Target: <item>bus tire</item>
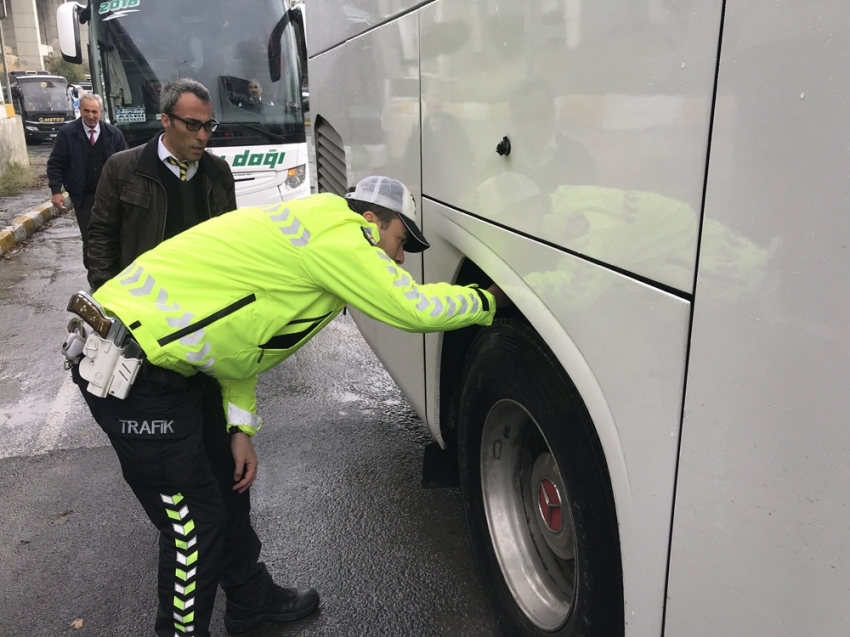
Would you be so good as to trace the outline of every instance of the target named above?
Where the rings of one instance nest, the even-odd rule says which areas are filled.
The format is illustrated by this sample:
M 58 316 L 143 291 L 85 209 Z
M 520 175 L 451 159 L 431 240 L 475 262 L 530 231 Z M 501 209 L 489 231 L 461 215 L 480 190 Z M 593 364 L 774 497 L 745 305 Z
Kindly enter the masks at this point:
M 578 391 L 547 346 L 528 325 L 514 320 L 498 320 L 477 335 L 469 351 L 463 379 L 458 424 L 458 463 L 464 508 L 475 561 L 503 634 L 537 636 L 595 636 L 616 637 L 624 635 L 624 605 L 618 527 L 607 464 L 593 424 Z

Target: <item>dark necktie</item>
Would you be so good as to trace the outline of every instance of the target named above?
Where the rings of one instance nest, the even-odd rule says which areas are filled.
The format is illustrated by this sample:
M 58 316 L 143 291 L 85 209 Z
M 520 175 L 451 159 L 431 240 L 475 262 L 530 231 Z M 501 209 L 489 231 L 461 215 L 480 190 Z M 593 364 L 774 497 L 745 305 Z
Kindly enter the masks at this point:
M 180 176 L 180 181 L 187 181 L 187 174 L 189 166 L 189 162 L 179 160 L 171 156 L 167 156 L 166 160 L 169 164 L 173 165 L 179 168 Z
M 95 145 L 95 131 L 94 129 L 90 129 L 90 134 L 89 132 L 90 138 L 90 142 L 92 146 Z

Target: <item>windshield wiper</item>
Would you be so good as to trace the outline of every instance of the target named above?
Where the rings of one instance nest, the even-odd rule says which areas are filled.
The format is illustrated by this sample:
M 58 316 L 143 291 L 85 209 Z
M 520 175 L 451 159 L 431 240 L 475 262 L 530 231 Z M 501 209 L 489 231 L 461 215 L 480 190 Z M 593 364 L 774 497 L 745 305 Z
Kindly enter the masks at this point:
M 237 121 L 235 122 L 221 122 L 222 126 L 225 127 L 232 125 L 238 125 L 260 133 L 278 143 L 285 143 L 286 139 L 285 137 L 272 132 L 257 126 L 255 126 L 242 122 Z

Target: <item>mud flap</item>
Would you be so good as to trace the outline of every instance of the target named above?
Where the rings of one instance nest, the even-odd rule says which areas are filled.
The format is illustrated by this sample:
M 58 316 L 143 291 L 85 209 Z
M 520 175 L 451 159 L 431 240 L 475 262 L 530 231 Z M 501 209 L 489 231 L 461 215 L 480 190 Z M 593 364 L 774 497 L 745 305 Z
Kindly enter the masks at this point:
M 456 488 L 460 486 L 458 469 L 457 448 L 454 435 L 446 439 L 448 449 L 442 449 L 436 441 L 430 442 L 424 449 L 422 479 L 421 488 Z

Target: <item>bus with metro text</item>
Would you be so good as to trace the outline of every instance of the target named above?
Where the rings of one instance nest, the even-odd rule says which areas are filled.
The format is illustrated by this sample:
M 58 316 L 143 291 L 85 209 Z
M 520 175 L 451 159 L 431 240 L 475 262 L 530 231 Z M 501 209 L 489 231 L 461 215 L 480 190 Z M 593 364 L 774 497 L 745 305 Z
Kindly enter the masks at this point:
M 11 71 L 10 76 L 11 98 L 16 114 L 20 115 L 23 123 L 26 143 L 37 144 L 43 142 L 52 142 L 61 126 L 75 119 L 75 114 L 67 92 L 68 83 L 65 78 L 45 71 Z

